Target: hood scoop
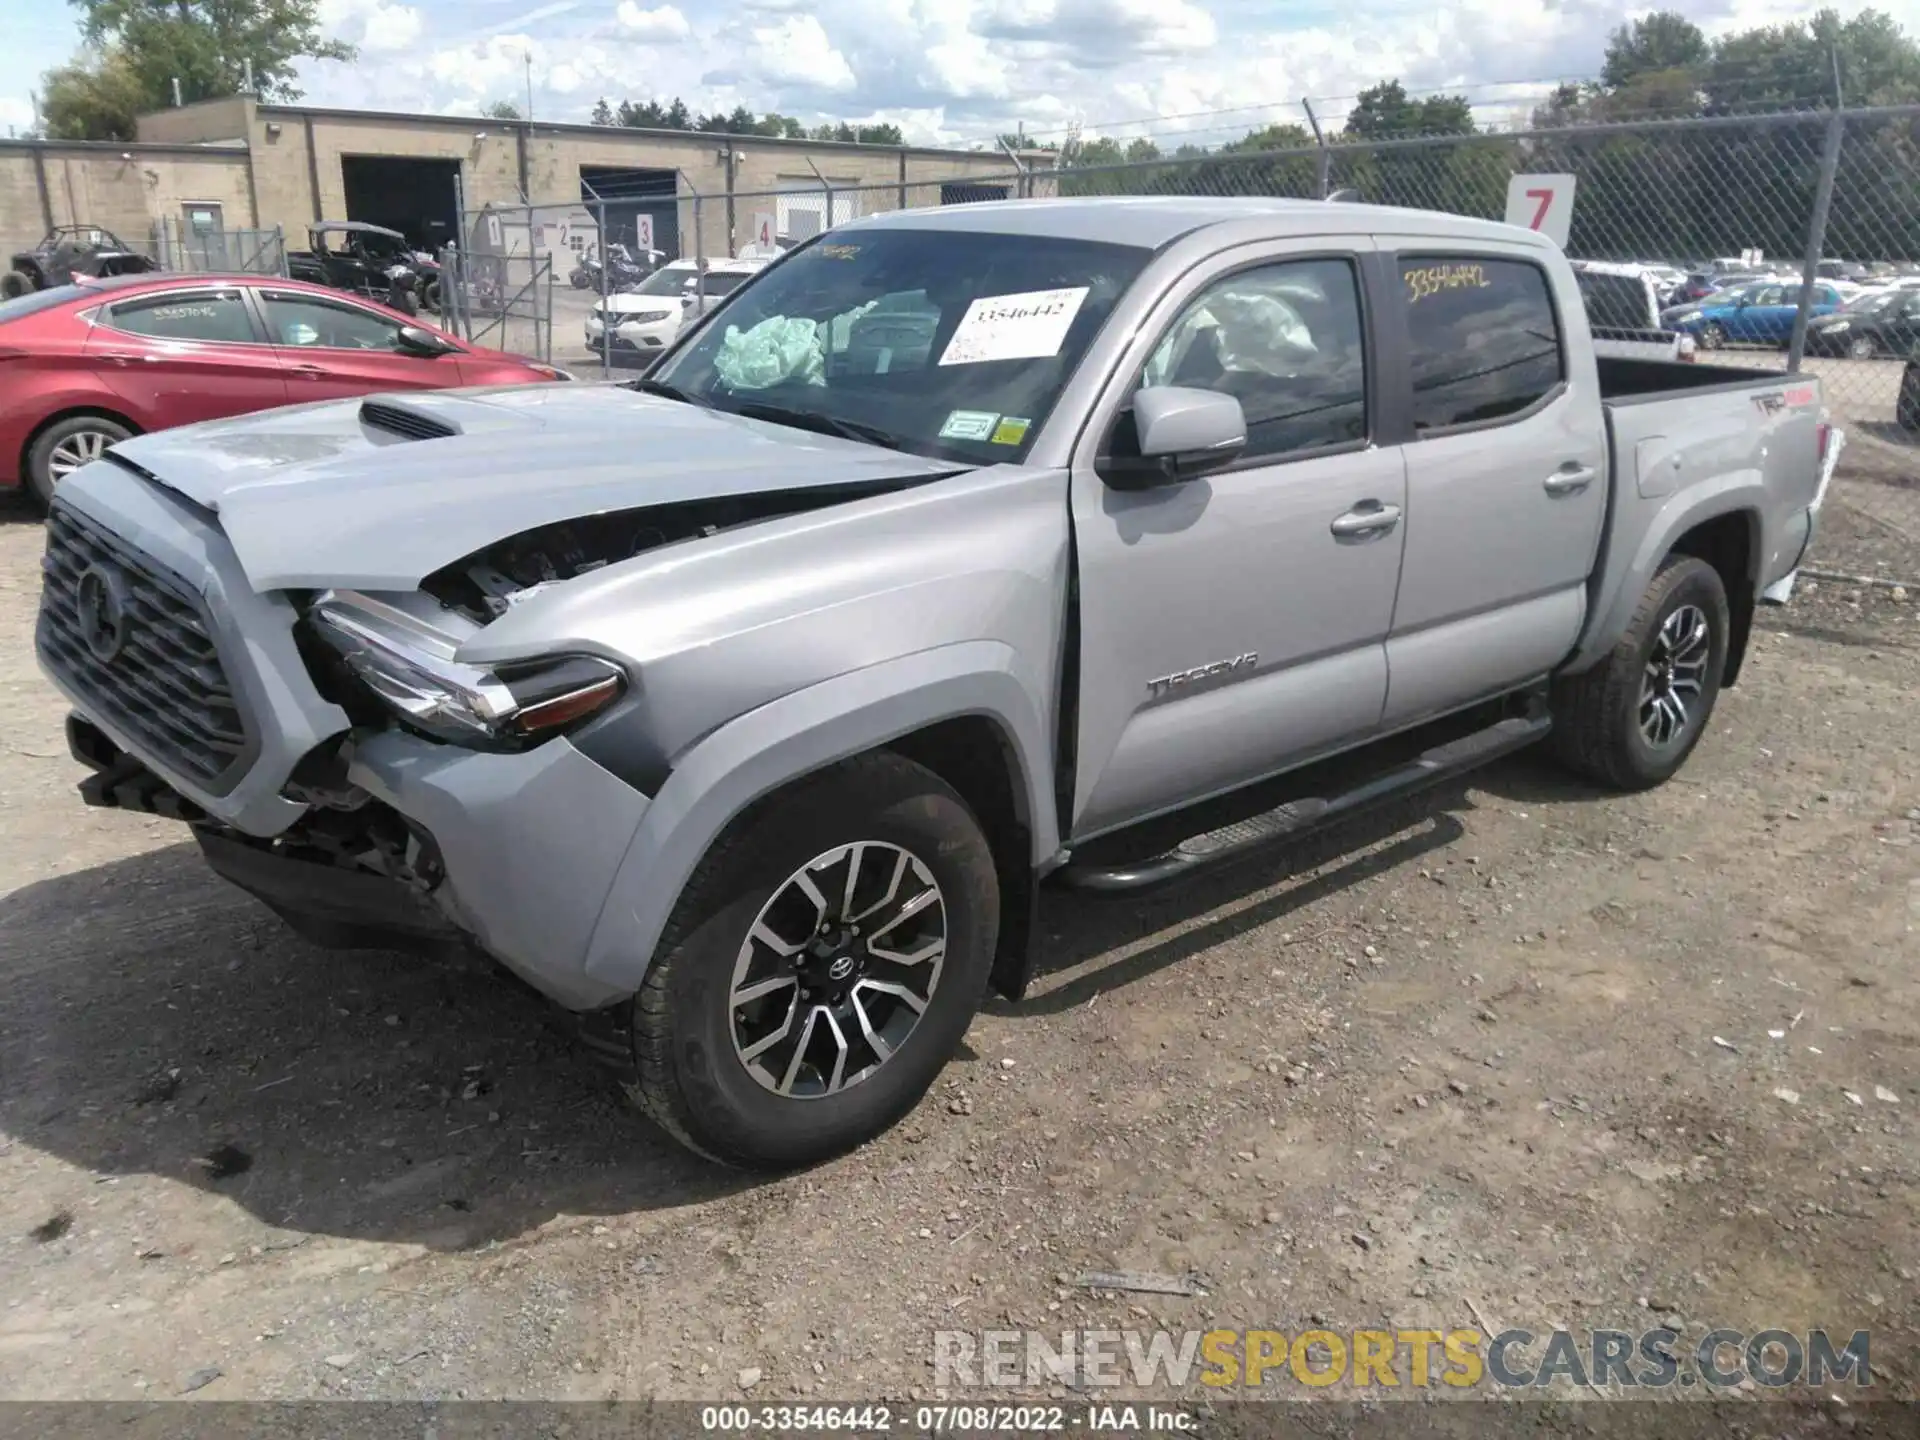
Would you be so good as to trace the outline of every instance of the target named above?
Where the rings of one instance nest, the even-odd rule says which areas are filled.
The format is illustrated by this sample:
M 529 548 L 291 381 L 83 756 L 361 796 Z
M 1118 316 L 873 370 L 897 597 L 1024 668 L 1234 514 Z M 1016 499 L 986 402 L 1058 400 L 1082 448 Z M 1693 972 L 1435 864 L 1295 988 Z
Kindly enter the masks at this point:
M 463 433 L 456 423 L 390 399 L 369 399 L 360 405 L 359 416 L 360 423 L 373 431 L 410 441 L 447 438 Z

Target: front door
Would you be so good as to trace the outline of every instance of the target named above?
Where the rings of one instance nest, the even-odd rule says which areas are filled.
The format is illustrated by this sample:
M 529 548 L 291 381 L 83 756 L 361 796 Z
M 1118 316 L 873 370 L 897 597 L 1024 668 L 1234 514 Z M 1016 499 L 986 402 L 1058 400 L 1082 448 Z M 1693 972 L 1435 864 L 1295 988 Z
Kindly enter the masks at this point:
M 1569 366 L 1569 346 L 1585 341 L 1579 294 L 1563 264 L 1557 289 L 1536 248 L 1495 243 L 1445 252 L 1381 236 L 1400 282 L 1390 315 L 1409 374 L 1399 402 L 1410 406 L 1413 438 L 1406 448 L 1409 517 L 1398 596 L 1386 652 L 1391 679 L 1384 721 L 1402 726 L 1535 679 L 1563 660 L 1577 639 L 1607 503 L 1604 420 L 1592 364 Z
M 380 391 L 448 387 L 461 383 L 455 355 L 425 358 L 399 351 L 401 319 L 347 302 L 306 294 L 262 289 L 258 294 L 268 330 L 286 368 L 289 399 L 294 403 L 358 396 Z
M 1370 242 L 1344 236 L 1331 249 L 1325 241 L 1266 242 L 1215 258 L 1163 300 L 1141 330 L 1075 455 L 1072 501 L 1080 590 L 1079 697 L 1071 835 L 1082 838 L 1252 781 L 1371 733 L 1378 726 L 1387 684 L 1384 647 L 1401 559 L 1405 467 L 1400 447 L 1375 445 L 1377 415 L 1370 393 L 1376 362 L 1366 332 Z M 1209 389 L 1234 394 L 1246 413 L 1248 445 L 1236 464 L 1201 477 L 1142 492 L 1112 488 L 1101 477 L 1101 461 L 1134 445 L 1131 396 L 1149 384 Z

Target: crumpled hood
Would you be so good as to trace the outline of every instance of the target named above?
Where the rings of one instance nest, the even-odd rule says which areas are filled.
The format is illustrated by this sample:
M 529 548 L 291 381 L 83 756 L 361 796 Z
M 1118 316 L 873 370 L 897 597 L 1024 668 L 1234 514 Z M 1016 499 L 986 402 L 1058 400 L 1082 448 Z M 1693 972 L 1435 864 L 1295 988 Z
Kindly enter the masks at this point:
M 444 565 L 527 529 L 594 514 L 695 499 L 923 479 L 956 472 L 954 464 L 735 416 L 606 385 L 574 383 L 371 397 L 377 403 L 459 432 L 415 441 L 362 422 L 360 399 L 296 407 L 139 436 L 117 445 L 112 453 L 188 500 L 214 513 L 255 590 L 315 588 L 409 589 Z

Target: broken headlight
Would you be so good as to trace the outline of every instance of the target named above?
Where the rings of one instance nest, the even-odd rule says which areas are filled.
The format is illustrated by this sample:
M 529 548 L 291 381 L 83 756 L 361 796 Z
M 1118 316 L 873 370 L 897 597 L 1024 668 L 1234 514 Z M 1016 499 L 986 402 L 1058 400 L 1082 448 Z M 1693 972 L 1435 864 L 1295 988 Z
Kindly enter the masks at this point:
M 316 600 L 308 614 L 316 632 L 346 666 L 402 722 L 436 739 L 482 749 L 519 749 L 562 732 L 604 709 L 620 695 L 626 678 L 620 668 L 593 656 L 566 654 L 481 666 L 458 661 L 456 641 L 403 610 L 356 591 L 327 591 Z

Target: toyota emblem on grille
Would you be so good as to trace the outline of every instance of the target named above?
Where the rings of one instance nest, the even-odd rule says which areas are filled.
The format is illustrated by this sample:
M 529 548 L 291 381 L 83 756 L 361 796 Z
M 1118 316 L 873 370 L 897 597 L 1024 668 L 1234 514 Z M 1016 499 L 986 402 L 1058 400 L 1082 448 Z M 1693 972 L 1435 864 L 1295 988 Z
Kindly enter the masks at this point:
M 125 579 L 118 570 L 105 564 L 94 564 L 81 574 L 76 589 L 76 617 L 81 637 L 91 654 L 101 662 L 111 662 L 121 653 L 127 638 L 127 596 Z

